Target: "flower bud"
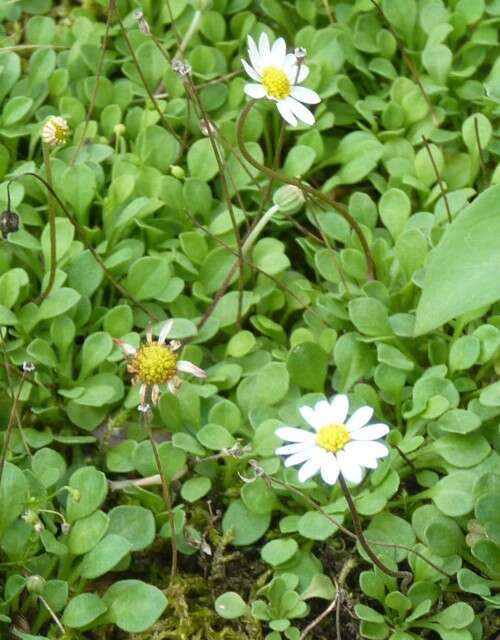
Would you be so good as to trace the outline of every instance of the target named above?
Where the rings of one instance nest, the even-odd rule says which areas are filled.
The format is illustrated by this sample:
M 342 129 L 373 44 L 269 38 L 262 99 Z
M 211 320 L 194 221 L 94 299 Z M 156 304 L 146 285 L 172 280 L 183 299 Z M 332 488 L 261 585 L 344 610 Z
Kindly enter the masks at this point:
M 32 575 L 27 578 L 26 583 L 26 587 L 29 593 L 37 594 L 38 595 L 42 594 L 44 588 L 46 583 L 46 581 L 42 576 L 38 575 Z
M 46 121 L 42 129 L 41 136 L 44 143 L 51 146 L 55 146 L 66 143 L 68 140 L 70 131 L 69 126 L 66 120 L 59 116 L 50 116 Z
M 294 54 L 298 62 L 302 62 L 305 58 L 307 54 L 307 52 L 305 48 L 301 47 L 296 47 L 294 50 Z
M 180 60 L 174 60 L 172 63 L 172 69 L 179 77 L 184 78 L 189 77 L 192 73 L 192 69 L 190 65 Z
M 63 522 L 61 525 L 61 532 L 63 535 L 67 535 L 70 533 L 71 529 L 71 525 L 67 522 Z
M 122 137 L 124 136 L 126 132 L 126 128 L 124 124 L 120 123 L 113 128 L 113 132 L 116 137 Z
M 22 364 L 22 369 L 23 373 L 30 373 L 34 372 L 36 368 L 34 364 L 32 362 L 28 361 L 24 361 Z
M 78 503 L 79 502 L 81 498 L 81 494 L 79 490 L 69 487 L 68 491 L 73 501 Z
M 18 214 L 12 211 L 6 210 L 0 214 L 0 229 L 2 232 L 4 238 L 7 238 L 8 234 L 17 231 L 19 227 L 19 218 Z
M 171 165 L 170 168 L 170 173 L 176 178 L 181 180 L 185 178 L 185 173 L 184 169 L 180 166 L 176 165 Z
M 294 213 L 300 210 L 306 200 L 301 189 L 293 185 L 284 185 L 275 191 L 273 198 L 273 203 L 278 206 L 280 211 L 286 213 Z

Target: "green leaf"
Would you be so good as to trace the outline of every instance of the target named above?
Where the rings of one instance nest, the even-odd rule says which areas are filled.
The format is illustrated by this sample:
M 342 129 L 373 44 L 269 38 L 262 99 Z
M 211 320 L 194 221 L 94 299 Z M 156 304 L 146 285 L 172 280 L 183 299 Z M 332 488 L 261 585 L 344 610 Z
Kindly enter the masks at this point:
M 81 298 L 80 294 L 73 289 L 64 287 L 51 292 L 49 295 L 42 303 L 40 307 L 39 316 L 41 320 L 48 319 L 64 314 L 78 303 Z
M 106 497 L 107 491 L 107 481 L 105 475 L 92 466 L 82 467 L 74 472 L 70 478 L 69 485 L 73 491 L 68 495 L 67 510 L 67 518 L 69 522 L 74 522 L 79 519 L 89 515 L 98 509 Z
M 87 553 L 97 545 L 107 531 L 109 524 L 109 517 L 102 511 L 96 511 L 88 516 L 80 519 L 73 524 L 71 528 L 68 540 L 68 547 L 72 554 L 77 555 L 82 555 Z
M 61 620 L 63 625 L 76 629 L 85 627 L 93 622 L 107 610 L 107 606 L 99 596 L 93 593 L 83 593 L 73 598 L 67 605 Z
M 452 517 L 462 516 L 472 511 L 474 504 L 474 496 L 472 490 L 475 479 L 474 473 L 468 471 L 456 471 L 440 479 L 430 490 L 432 498 L 435 504 L 441 512 Z
M 431 259 L 426 271 L 421 299 L 417 307 L 415 335 L 419 336 L 432 330 L 457 317 L 486 305 L 492 304 L 500 298 L 500 281 L 497 276 L 500 271 L 500 217 L 498 213 L 498 204 L 500 200 L 500 185 L 496 185 L 483 192 L 469 205 L 460 214 L 447 229 L 443 238 L 431 255 Z
M 217 598 L 215 602 L 215 609 L 218 615 L 226 619 L 236 619 L 246 614 L 249 610 L 248 606 L 237 593 L 229 591 L 224 593 Z
M 119 505 L 111 510 L 108 515 L 110 520 L 107 534 L 117 534 L 125 539 L 130 543 L 132 551 L 139 551 L 144 549 L 152 544 L 155 536 L 155 522 L 154 517 L 151 511 L 143 507 L 134 505 Z
M 211 141 L 207 138 L 202 138 L 190 146 L 187 157 L 188 168 L 192 176 L 207 181 L 211 180 L 218 173 L 219 169 L 214 153 Z
M 242 546 L 252 544 L 262 537 L 267 530 L 269 526 L 271 518 L 271 512 L 259 514 L 250 511 L 239 498 L 230 504 L 223 517 L 222 525 L 224 533 L 232 532 L 233 537 L 232 544 L 236 546 Z
M 283 564 L 292 558 L 298 550 L 298 544 L 294 539 L 288 538 L 282 538 L 280 539 L 272 540 L 262 547 L 261 552 L 262 559 L 273 567 Z
M 109 610 L 104 614 L 101 620 L 103 622 L 116 624 L 120 629 L 128 633 L 141 633 L 152 627 L 164 611 L 168 603 L 167 599 L 158 588 L 138 580 L 124 580 L 115 582 L 107 591 L 102 598 Z
M 169 264 L 163 259 L 151 256 L 147 256 L 135 261 L 130 268 L 127 279 L 126 285 L 130 293 L 139 300 L 154 299 L 158 297 L 164 290 L 170 277 L 170 273 Z
M 80 573 L 83 578 L 89 579 L 93 579 L 105 574 L 118 564 L 132 549 L 132 545 L 127 539 L 122 536 L 114 534 L 107 534 L 84 558 L 80 569 Z
M 349 303 L 349 314 L 354 325 L 360 332 L 370 336 L 390 336 L 393 332 L 388 319 L 388 312 L 386 307 L 378 300 L 374 298 L 365 297 L 363 298 L 356 298 Z
M 305 389 L 318 392 L 323 390 L 328 368 L 328 357 L 324 350 L 318 345 L 312 342 L 303 342 L 291 349 L 287 362 L 287 368 L 290 375 L 291 382 Z

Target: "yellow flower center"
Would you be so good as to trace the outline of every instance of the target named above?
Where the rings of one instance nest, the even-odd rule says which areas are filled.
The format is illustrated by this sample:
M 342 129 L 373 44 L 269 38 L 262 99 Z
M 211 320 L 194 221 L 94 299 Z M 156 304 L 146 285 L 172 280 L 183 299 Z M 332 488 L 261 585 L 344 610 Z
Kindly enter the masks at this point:
M 283 71 L 273 67 L 266 67 L 262 73 L 262 84 L 266 90 L 267 94 L 278 100 L 283 99 L 290 95 L 290 83 L 288 77 Z
M 177 356 L 170 348 L 164 345 L 156 344 L 144 344 L 137 352 L 133 359 L 133 366 L 137 373 L 138 378 L 143 382 L 147 384 L 163 384 L 169 381 L 177 372 Z
M 351 439 L 348 429 L 344 424 L 331 424 L 320 429 L 317 434 L 316 438 L 316 442 L 321 448 L 335 453 L 343 448 Z

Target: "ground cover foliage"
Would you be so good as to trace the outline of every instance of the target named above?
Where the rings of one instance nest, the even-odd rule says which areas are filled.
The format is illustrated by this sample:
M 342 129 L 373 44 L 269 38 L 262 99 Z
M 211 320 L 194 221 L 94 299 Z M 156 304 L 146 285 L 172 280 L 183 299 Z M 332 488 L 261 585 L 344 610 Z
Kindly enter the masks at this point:
M 500 604 L 499 416 L 500 412 L 500 192 L 498 116 L 500 99 L 499 0 L 348 0 L 344 2 L 252 0 L 83 0 L 6 0 L 0 6 L 0 204 L 3 211 L 0 251 L 0 416 L 2 452 L 0 471 L 0 637 L 22 639 L 317 638 L 484 640 L 495 638 Z M 307 427 L 299 408 L 348 393 L 351 412 L 367 404 L 391 430 L 385 441 L 391 453 L 350 490 L 359 516 L 354 515 L 338 482 L 330 486 L 317 476 L 303 483 L 275 452 L 283 441 L 274 432 L 284 425 Z M 319 93 L 314 125 L 286 126 L 272 100 L 248 101 L 240 58 L 247 58 L 247 36 L 264 34 L 304 49 L 310 73 L 303 85 Z M 183 374 L 177 396 L 162 386 L 158 405 L 139 413 L 141 385 L 132 383 L 120 345 L 140 346 L 151 322 L 156 337 L 169 318 L 174 320 L 168 339 L 182 341 L 182 358 L 207 371 L 205 382 Z M 66 118 L 69 136 L 58 146 L 40 143 L 41 129 L 52 114 Z M 357 520 L 385 571 L 370 558 L 354 531 Z M 158 485 L 157 452 L 166 482 Z

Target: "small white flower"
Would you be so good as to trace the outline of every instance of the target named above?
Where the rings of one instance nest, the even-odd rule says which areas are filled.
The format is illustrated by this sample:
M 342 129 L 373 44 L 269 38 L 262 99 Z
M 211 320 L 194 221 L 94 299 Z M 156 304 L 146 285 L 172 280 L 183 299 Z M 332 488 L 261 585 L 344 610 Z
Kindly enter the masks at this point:
M 379 423 L 368 425 L 374 410 L 368 406 L 364 406 L 355 411 L 348 420 L 349 401 L 346 395 L 336 395 L 330 403 L 325 400 L 318 402 L 314 408 L 302 406 L 299 410 L 303 418 L 314 428 L 315 432 L 293 427 L 281 427 L 276 430 L 276 436 L 291 443 L 277 448 L 276 454 L 288 456 L 285 461 L 285 467 L 302 464 L 298 474 L 299 481 L 303 483 L 319 472 L 326 483 L 332 485 L 336 482 L 340 473 L 351 483 L 358 484 L 362 478 L 362 467 L 373 469 L 377 467 L 379 459 L 388 455 L 388 448 L 377 440 L 385 436 L 389 431 L 389 426 Z
M 263 32 L 260 37 L 258 47 L 252 38 L 248 35 L 248 54 L 251 65 L 242 60 L 245 71 L 256 82 L 245 85 L 244 90 L 247 95 L 255 99 L 266 98 L 275 102 L 280 113 L 286 122 L 295 127 L 298 119 L 308 125 L 314 124 L 315 118 L 311 111 L 301 103 L 312 104 L 320 103 L 320 97 L 315 91 L 298 85 L 305 80 L 309 72 L 308 66 L 300 63 L 295 54 L 286 52 L 286 44 L 284 38 L 278 38 L 271 47 L 267 35 Z
M 68 140 L 70 131 L 69 126 L 66 120 L 59 116 L 50 116 L 46 121 L 42 129 L 41 135 L 43 142 L 49 145 L 54 146 L 66 143 Z

